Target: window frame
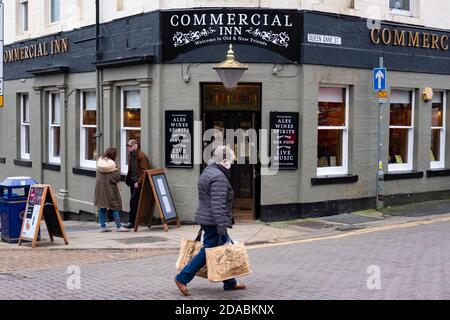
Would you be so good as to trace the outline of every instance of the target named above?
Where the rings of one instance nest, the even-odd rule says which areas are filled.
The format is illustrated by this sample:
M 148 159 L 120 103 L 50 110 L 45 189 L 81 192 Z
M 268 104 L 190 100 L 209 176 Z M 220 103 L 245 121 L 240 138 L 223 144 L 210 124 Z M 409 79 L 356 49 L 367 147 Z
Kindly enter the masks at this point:
M 120 138 L 121 144 L 120 148 L 121 160 L 121 173 L 125 174 L 128 172 L 127 157 L 127 148 L 126 150 L 127 137 L 126 133 L 129 131 L 140 131 L 141 133 L 142 127 L 142 119 L 139 129 L 135 129 L 138 127 L 124 127 L 124 107 L 125 91 L 138 91 L 141 99 L 141 91 L 139 86 L 125 86 L 120 88 L 120 130 L 121 140 Z M 142 100 L 140 106 L 141 117 L 142 115 Z
M 390 126 L 390 118 L 389 116 L 388 128 L 389 128 L 388 132 L 392 129 L 408 129 L 408 154 L 407 152 L 408 161 L 407 163 L 397 164 L 388 164 L 388 172 L 400 172 L 411 171 L 413 170 L 414 156 L 414 146 L 415 114 L 415 89 L 395 88 L 391 88 L 391 97 L 392 95 L 392 91 L 396 90 L 397 91 L 407 91 L 411 96 L 411 126 Z M 388 134 L 388 151 L 390 147 L 390 133 Z M 390 115 L 391 105 L 389 102 L 389 113 Z
M 96 168 L 96 160 L 86 160 L 86 135 L 89 128 L 95 128 L 97 133 L 97 125 L 85 125 L 83 121 L 84 119 L 84 104 L 85 98 L 84 100 L 84 95 L 88 93 L 94 93 L 96 99 L 96 93 L 95 89 L 87 89 L 81 91 L 80 96 L 80 166 L 87 168 Z M 97 117 L 97 105 L 96 107 L 96 119 Z
M 447 115 L 446 106 L 446 92 L 445 90 L 437 91 L 436 90 L 435 94 L 438 93 L 442 95 L 442 108 L 443 112 L 442 117 L 442 126 L 440 127 L 435 127 L 431 126 L 431 131 L 439 129 L 440 131 L 440 160 L 438 161 L 430 161 L 430 169 L 441 169 L 445 168 L 445 146 L 446 140 L 445 142 L 446 132 L 446 113 Z
M 49 95 L 48 112 L 48 162 L 55 164 L 60 164 L 61 162 L 61 125 L 62 110 L 61 101 L 61 93 L 57 92 L 49 92 L 48 97 Z M 58 96 L 59 105 L 60 119 L 59 124 L 52 124 L 52 119 L 53 111 L 52 96 L 54 95 Z M 53 129 L 58 127 L 60 128 L 60 139 L 59 143 L 60 147 L 60 156 L 56 157 L 53 155 L 54 151 L 54 142 L 55 138 Z
M 19 93 L 20 105 L 20 158 L 24 160 L 30 160 L 30 149 L 31 145 L 30 140 L 30 116 L 29 97 L 28 93 Z M 24 111 L 24 107 L 27 107 L 28 115 L 28 122 L 24 122 L 25 116 Z M 26 147 L 27 143 L 26 139 L 28 139 L 28 154 L 26 151 Z M 26 137 L 26 127 L 28 127 L 28 137 Z
M 410 10 L 399 9 L 391 8 L 390 5 L 390 0 L 388 0 L 388 3 L 389 11 L 394 14 L 406 16 L 410 16 L 410 17 L 414 16 L 415 2 L 414 0 L 408 0 L 410 5 Z
M 318 167 L 316 163 L 317 173 L 317 177 L 331 176 L 344 175 L 348 174 L 349 151 L 348 153 L 349 135 L 349 100 L 350 86 L 342 85 L 324 84 L 320 84 L 318 88 L 338 88 L 345 89 L 345 95 L 344 99 L 345 105 L 345 126 L 317 126 L 317 142 L 316 149 L 318 144 L 318 136 L 319 130 L 342 130 L 342 166 L 324 167 Z M 318 95 L 317 108 L 319 107 L 320 100 Z
M 60 23 L 61 19 L 61 1 L 59 0 L 48 0 L 49 12 L 48 10 L 49 15 L 48 19 L 49 23 L 49 25 L 54 25 Z M 52 21 L 52 12 L 53 14 L 52 5 L 52 1 L 57 1 L 59 2 L 58 9 L 59 9 L 58 16 L 58 20 Z

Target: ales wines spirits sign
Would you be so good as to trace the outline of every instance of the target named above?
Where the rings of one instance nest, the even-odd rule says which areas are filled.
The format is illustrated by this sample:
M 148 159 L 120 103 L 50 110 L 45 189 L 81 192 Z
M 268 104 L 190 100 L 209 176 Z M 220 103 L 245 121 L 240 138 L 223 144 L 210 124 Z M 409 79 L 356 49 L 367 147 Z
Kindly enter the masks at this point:
M 270 127 L 271 145 L 274 149 L 271 148 L 271 168 L 288 169 L 298 169 L 298 137 L 299 113 L 295 112 L 270 112 Z
M 182 111 L 184 110 L 177 111 L 167 110 L 165 114 L 166 118 L 166 133 L 165 137 L 166 141 L 166 154 L 165 159 L 166 167 L 175 168 L 173 167 L 192 168 L 193 166 L 193 144 L 192 146 L 193 138 L 193 111 Z

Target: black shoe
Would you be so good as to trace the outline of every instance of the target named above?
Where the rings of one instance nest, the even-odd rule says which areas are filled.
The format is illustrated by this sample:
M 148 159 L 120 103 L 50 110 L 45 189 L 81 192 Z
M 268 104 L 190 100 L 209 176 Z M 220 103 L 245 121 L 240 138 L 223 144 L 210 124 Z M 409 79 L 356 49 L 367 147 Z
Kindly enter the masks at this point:
M 130 223 L 128 223 L 125 227 L 125 228 L 130 229 L 134 229 L 134 225 Z

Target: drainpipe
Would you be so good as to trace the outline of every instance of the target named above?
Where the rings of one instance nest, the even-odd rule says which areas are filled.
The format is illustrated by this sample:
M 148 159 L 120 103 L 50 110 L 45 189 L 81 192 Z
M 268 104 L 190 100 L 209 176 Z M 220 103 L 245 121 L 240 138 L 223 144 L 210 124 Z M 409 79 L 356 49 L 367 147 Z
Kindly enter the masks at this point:
M 68 172 L 70 172 L 69 161 L 68 156 L 69 150 L 68 143 L 68 139 L 69 125 L 68 121 L 69 101 L 70 96 L 75 90 L 68 92 L 67 81 L 65 75 L 64 85 L 58 88 L 63 92 L 64 97 L 63 108 L 63 131 L 62 135 L 65 139 L 63 152 L 64 156 L 64 162 L 60 164 L 64 173 L 64 185 L 63 189 L 60 189 L 58 193 L 58 198 L 60 198 L 62 203 L 60 210 L 63 213 L 69 212 L 69 203 Z
M 98 65 L 96 67 L 96 124 L 97 128 L 96 135 L 96 145 L 97 159 L 103 152 L 103 104 L 101 83 L 102 81 L 102 72 Z M 100 0 L 95 0 L 96 8 L 96 61 L 97 63 L 101 60 L 102 56 L 100 46 Z

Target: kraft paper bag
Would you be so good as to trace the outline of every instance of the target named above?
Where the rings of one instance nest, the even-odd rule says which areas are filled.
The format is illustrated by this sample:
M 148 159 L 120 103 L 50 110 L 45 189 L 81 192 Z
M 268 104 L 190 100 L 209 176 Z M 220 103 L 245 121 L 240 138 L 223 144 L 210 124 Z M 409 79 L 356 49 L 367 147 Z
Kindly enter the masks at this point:
M 245 246 L 241 244 L 228 243 L 224 245 L 212 248 L 206 248 L 206 255 L 208 280 L 212 282 L 218 282 L 247 275 L 251 273 L 249 260 Z
M 181 242 L 179 255 L 176 264 L 176 269 L 180 271 L 191 261 L 193 257 L 199 253 L 203 246 L 200 241 L 201 235 L 201 230 L 200 230 L 195 240 L 182 239 Z M 196 274 L 196 275 L 200 277 L 207 278 L 207 270 L 206 265 L 200 269 Z

